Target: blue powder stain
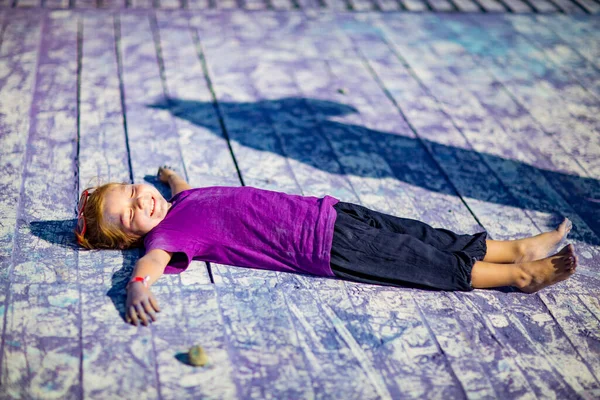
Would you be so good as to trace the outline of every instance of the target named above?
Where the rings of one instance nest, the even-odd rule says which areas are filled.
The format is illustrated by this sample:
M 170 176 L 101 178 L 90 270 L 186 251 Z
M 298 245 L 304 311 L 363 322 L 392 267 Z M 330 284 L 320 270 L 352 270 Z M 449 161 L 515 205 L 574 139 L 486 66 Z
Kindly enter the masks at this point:
M 382 32 L 380 29 L 369 24 L 357 22 L 346 22 L 341 24 L 341 28 L 342 30 L 354 33 L 370 33 L 380 35 L 378 36 L 383 36 Z
M 78 298 L 72 297 L 61 297 L 59 298 L 55 297 L 49 299 L 49 303 L 53 306 L 62 307 L 66 307 L 77 303 L 78 302 Z
M 49 392 L 54 391 L 59 387 L 56 382 L 52 381 L 50 381 L 43 386 L 44 390 Z
M 11 340 L 7 340 L 5 343 L 10 346 L 19 348 L 21 347 L 21 343 L 19 341 Z

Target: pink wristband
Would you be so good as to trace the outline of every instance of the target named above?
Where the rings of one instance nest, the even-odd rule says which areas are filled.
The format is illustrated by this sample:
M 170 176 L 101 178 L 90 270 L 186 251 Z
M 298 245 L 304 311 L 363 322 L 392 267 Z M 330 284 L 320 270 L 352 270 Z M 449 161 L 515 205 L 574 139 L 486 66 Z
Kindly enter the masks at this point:
M 142 282 L 145 287 L 148 288 L 148 282 L 150 278 L 148 275 L 144 277 L 137 276 L 131 279 L 128 283 L 126 288 L 128 288 L 130 284 L 134 283 L 135 282 Z

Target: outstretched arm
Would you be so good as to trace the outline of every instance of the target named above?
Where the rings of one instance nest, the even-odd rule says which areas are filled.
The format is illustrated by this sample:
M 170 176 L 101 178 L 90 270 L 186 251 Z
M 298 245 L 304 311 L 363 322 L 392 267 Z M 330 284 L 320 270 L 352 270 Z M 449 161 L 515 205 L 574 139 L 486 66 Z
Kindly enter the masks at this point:
M 191 186 L 180 176 L 173 170 L 165 166 L 161 166 L 163 167 L 159 167 L 158 173 L 158 177 L 161 182 L 169 184 L 171 190 L 172 196 L 174 196 L 182 191 L 186 190 L 191 189 Z
M 137 261 L 133 271 L 131 280 L 127 286 L 126 318 L 127 322 L 137 325 L 140 319 L 143 325 L 148 325 L 148 316 L 154 322 L 156 319 L 155 312 L 161 312 L 156 300 L 149 288 L 163 273 L 173 254 L 159 249 L 155 249 L 150 251 Z

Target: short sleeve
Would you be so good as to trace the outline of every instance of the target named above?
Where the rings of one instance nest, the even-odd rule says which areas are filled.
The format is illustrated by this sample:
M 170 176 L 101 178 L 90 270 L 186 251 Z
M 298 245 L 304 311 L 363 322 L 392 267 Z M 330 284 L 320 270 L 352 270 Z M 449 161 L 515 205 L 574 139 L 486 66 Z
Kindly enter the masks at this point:
M 197 245 L 196 241 L 182 236 L 180 232 L 163 229 L 158 229 L 149 233 L 144 240 L 145 251 L 148 252 L 155 249 L 160 249 L 172 253 L 172 257 L 164 272 L 166 274 L 175 274 L 180 273 L 186 270 L 194 256 L 196 252 Z

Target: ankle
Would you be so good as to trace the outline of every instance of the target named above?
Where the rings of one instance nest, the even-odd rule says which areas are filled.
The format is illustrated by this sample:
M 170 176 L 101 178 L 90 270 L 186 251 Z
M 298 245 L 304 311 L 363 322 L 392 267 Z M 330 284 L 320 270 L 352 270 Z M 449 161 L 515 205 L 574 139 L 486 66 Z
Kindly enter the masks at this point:
M 513 286 L 518 287 L 516 288 L 522 289 L 530 285 L 533 281 L 533 277 L 526 269 L 524 264 L 515 264 L 515 266 L 513 269 Z
M 524 240 L 517 240 L 514 245 L 515 263 L 517 263 L 527 258 L 528 253 L 528 245 L 526 241 Z

